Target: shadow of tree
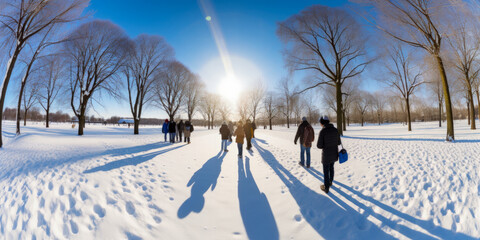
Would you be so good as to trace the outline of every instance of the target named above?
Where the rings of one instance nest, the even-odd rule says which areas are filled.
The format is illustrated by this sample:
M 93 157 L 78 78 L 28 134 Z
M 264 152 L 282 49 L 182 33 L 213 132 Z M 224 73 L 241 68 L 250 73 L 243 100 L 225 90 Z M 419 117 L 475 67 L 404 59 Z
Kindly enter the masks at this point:
M 412 239 L 439 239 L 437 238 L 446 239 L 477 239 L 461 233 L 456 233 L 454 232 L 435 225 L 432 221 L 422 220 L 401 212 L 371 197 L 366 196 L 350 187 L 349 187 L 342 183 L 335 181 L 331 188 L 348 200 L 360 208 L 364 210 L 363 214 L 367 216 L 370 215 L 376 218 L 389 227 Z M 375 212 L 372 207 L 369 207 L 351 196 L 353 195 L 358 196 L 364 200 L 370 202 L 373 206 L 377 206 L 390 213 L 415 225 L 419 226 L 431 234 L 438 237 L 433 237 L 424 233 L 420 233 L 416 230 L 410 228 L 397 222 L 387 218 L 382 215 Z M 311 175 L 323 182 L 323 174 L 311 167 L 308 171 Z M 331 195 L 333 199 L 342 206 L 347 205 L 337 197 L 332 194 Z M 349 193 L 344 192 L 341 188 L 335 187 L 337 185 L 351 192 Z
M 322 238 L 329 239 L 394 239 L 394 237 L 386 233 L 364 216 L 350 207 L 348 208 L 341 207 L 329 199 L 326 195 L 315 192 L 306 186 L 284 167 L 278 161 L 272 153 L 255 142 L 253 144 L 257 149 L 260 155 L 264 160 L 272 169 L 287 187 L 300 208 L 300 211 L 304 218 Z
M 212 191 L 216 188 L 217 181 L 221 171 L 221 166 L 226 153 L 220 151 L 217 155 L 209 159 L 200 169 L 196 171 L 188 182 L 187 187 L 192 186 L 191 191 L 191 195 L 180 207 L 177 213 L 178 218 L 184 218 L 192 212 L 196 212 L 197 213 L 201 212 L 204 206 L 205 200 L 203 195 L 207 192 L 210 187 Z
M 159 155 L 163 154 L 167 152 L 175 150 L 184 146 L 186 145 L 182 145 L 180 146 L 179 146 L 163 150 L 159 150 L 154 152 L 149 153 L 132 157 L 122 159 L 107 163 L 107 164 L 90 169 L 83 172 L 85 174 L 101 171 L 108 171 L 129 165 L 137 165 L 144 162 L 148 161 L 154 158 Z
M 242 158 L 238 158 L 238 195 L 241 215 L 249 239 L 279 239 L 279 231 L 274 216 L 267 198 L 264 193 L 260 191 L 250 170 L 250 160 L 247 156 L 245 162 L 245 168 Z
M 431 142 L 446 142 L 445 139 L 440 139 L 442 138 L 437 139 L 425 138 L 396 138 L 376 137 L 365 137 L 347 136 L 341 136 L 344 138 L 354 139 L 367 140 L 387 141 L 412 141 Z M 462 143 L 476 143 L 480 142 L 480 139 L 472 139 L 470 140 L 455 140 L 455 142 Z

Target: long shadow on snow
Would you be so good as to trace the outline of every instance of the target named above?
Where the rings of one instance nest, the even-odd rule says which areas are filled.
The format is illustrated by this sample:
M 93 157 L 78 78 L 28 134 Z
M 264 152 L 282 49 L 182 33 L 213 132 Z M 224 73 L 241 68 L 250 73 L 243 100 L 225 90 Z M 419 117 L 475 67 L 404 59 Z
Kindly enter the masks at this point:
M 159 155 L 163 154 L 167 152 L 175 150 L 184 146 L 186 145 L 181 145 L 179 146 L 163 150 L 161 150 L 141 155 L 131 157 L 118 160 L 111 162 L 108 163 L 102 166 L 100 166 L 87 170 L 84 171 L 85 174 L 90 173 L 101 171 L 108 171 L 129 165 L 137 165 L 144 162 L 148 161 Z
M 343 138 L 356 139 L 365 140 L 369 140 L 388 141 L 413 141 L 432 142 L 445 142 L 445 139 L 441 139 L 419 138 L 395 138 L 375 137 L 363 137 L 345 136 L 344 134 Z M 480 139 L 471 139 L 469 140 L 455 140 L 455 142 L 460 143 L 476 143 L 480 142 Z
M 260 191 L 250 170 L 250 159 L 246 156 L 244 168 L 243 158 L 238 158 L 238 193 L 241 216 L 249 239 L 279 239 L 279 233 L 275 219 L 269 203 L 264 193 Z
M 257 142 L 252 142 L 253 146 L 257 148 L 259 154 L 264 160 L 274 171 L 287 187 L 300 208 L 300 211 L 304 218 L 317 232 L 321 236 L 326 239 L 394 239 L 394 237 L 389 235 L 352 208 L 342 208 L 329 199 L 326 195 L 317 193 L 306 186 L 284 167 L 278 161 L 272 153 L 260 146 Z M 345 226 L 348 221 L 353 218 L 355 224 L 350 226 Z
M 221 151 L 218 154 L 207 161 L 204 164 L 200 169 L 195 172 L 187 184 L 187 187 L 192 186 L 191 191 L 191 195 L 180 207 L 176 215 L 180 218 L 184 218 L 192 212 L 196 212 L 197 213 L 201 212 L 204 206 L 205 200 L 203 195 L 207 192 L 210 187 L 212 191 L 216 188 L 217 181 L 221 171 L 221 166 L 226 153 Z
M 109 149 L 102 152 L 97 152 L 84 154 L 79 152 L 74 154 L 75 156 L 64 160 L 56 159 L 46 162 L 42 161 L 32 162 L 29 161 L 18 168 L 14 168 L 10 170 L 0 172 L 0 180 L 7 178 L 13 178 L 22 175 L 27 175 L 30 173 L 34 173 L 39 172 L 47 168 L 52 168 L 66 164 L 70 164 L 87 159 L 93 158 L 97 158 L 99 159 L 106 156 L 117 156 L 129 154 L 134 154 L 155 149 L 159 149 L 171 145 L 170 143 L 158 142 L 156 143 L 146 144 L 132 147 L 118 148 Z
M 364 210 L 363 214 L 367 217 L 370 215 L 376 218 L 389 227 L 412 239 L 438 239 L 424 233 L 419 232 L 408 227 L 386 218 L 382 215 L 375 212 L 372 208 L 367 206 L 354 198 L 350 195 L 354 195 L 359 197 L 375 206 L 379 207 L 392 214 L 424 229 L 431 234 L 443 239 L 476 239 L 462 233 L 456 233 L 438 226 L 434 225 L 432 221 L 428 221 L 416 218 L 395 209 L 371 197 L 363 195 L 363 194 L 344 184 L 337 181 L 334 181 L 332 188 L 338 193 L 360 208 Z M 308 171 L 311 175 L 323 182 L 323 174 L 316 169 L 310 168 Z M 331 193 L 330 192 L 331 197 L 338 203 L 344 207 L 348 206 L 343 202 Z M 338 185 L 352 193 L 350 194 L 343 191 L 334 185 Z

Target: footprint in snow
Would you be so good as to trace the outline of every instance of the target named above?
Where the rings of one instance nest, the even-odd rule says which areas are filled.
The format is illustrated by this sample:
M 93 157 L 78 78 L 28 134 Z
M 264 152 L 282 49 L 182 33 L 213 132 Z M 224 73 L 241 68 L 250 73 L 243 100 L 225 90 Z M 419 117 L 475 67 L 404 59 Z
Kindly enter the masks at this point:
M 88 199 L 88 195 L 83 191 L 82 190 L 80 194 L 82 201 L 86 201 L 84 200 Z
M 99 205 L 97 204 L 95 204 L 94 207 L 94 212 L 101 218 L 103 218 L 105 216 L 106 212 L 106 210 Z
M 129 202 L 126 203 L 126 210 L 128 214 L 133 215 L 135 214 L 135 208 L 133 203 L 129 201 Z

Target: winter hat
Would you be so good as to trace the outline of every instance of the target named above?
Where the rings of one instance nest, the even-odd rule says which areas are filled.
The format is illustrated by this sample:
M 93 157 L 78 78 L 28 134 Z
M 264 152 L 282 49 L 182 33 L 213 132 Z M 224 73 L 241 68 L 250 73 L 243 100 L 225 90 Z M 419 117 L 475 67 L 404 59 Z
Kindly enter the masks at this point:
M 226 122 L 224 120 L 222 124 L 225 125 L 226 125 Z
M 325 115 L 323 116 L 319 119 L 319 122 L 323 125 L 325 125 L 329 123 L 329 119 L 328 116 Z
M 307 119 L 304 115 L 304 117 L 302 117 L 302 121 L 305 122 L 303 121 L 307 121 Z
M 165 122 L 169 122 L 169 120 L 167 119 L 165 119 Z

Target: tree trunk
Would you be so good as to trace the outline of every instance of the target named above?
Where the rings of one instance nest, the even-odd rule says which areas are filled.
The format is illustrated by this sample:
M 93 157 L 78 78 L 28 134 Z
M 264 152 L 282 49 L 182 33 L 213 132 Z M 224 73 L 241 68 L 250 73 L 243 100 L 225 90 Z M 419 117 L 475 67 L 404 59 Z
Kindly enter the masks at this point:
M 477 98 L 477 103 L 478 115 L 479 121 L 480 119 L 480 94 L 477 88 L 476 94 Z
M 271 131 L 272 129 L 272 118 L 269 118 L 269 127 Z
M 47 108 L 46 113 L 46 128 L 49 128 L 49 108 Z
M 17 58 L 21 50 L 21 45 L 17 44 L 14 51 L 12 56 L 9 60 L 7 66 L 7 70 L 5 74 L 2 86 L 0 97 L 0 148 L 3 146 L 2 133 L 3 112 L 4 104 L 6 96 L 7 89 Z
M 363 128 L 364 124 L 364 116 L 362 113 L 361 120 L 361 125 Z
M 289 117 L 287 114 L 287 128 L 291 127 L 290 126 Z
M 139 120 L 135 118 L 134 121 L 134 134 L 137 135 L 139 134 L 139 122 L 140 122 Z
M 27 117 L 27 113 L 28 111 L 25 107 L 24 116 L 24 126 L 26 126 Z
M 442 82 L 444 96 L 445 100 L 447 127 L 446 141 L 452 141 L 455 139 L 454 132 L 453 114 L 452 109 L 450 93 L 447 78 L 446 73 L 443 62 L 441 57 L 437 55 L 436 57 L 437 63 L 439 69 Z
M 411 122 L 411 115 L 410 110 L 409 97 L 407 96 L 405 100 L 406 102 L 407 117 L 408 131 L 412 131 Z
M 345 111 L 342 111 L 343 117 L 343 131 L 346 131 L 346 115 Z
M 343 137 L 343 110 L 342 112 L 343 107 L 342 100 L 343 100 L 342 93 L 341 89 L 342 85 L 340 82 L 340 80 L 338 80 L 336 84 L 336 100 L 337 106 L 336 110 L 337 120 L 337 129 L 341 137 L 342 135 Z
M 470 111 L 470 103 L 471 102 L 467 101 L 467 120 L 468 118 L 467 123 L 469 125 L 471 125 L 471 121 L 470 114 L 471 116 Z
M 439 127 L 442 127 L 442 103 L 443 102 L 439 101 Z
M 19 95 L 17 106 L 16 123 L 16 134 L 19 135 L 20 135 L 21 131 L 20 130 L 21 106 L 23 94 L 26 83 L 26 81 L 22 81 L 20 90 Z
M 84 134 L 84 131 L 83 131 L 85 123 L 85 118 L 84 113 L 81 113 L 81 115 L 79 117 L 78 135 L 81 136 Z
M 468 89 L 469 105 L 469 117 L 471 124 L 471 130 L 475 130 L 476 129 L 475 116 L 475 108 L 473 96 L 472 90 L 470 85 L 468 84 L 467 84 Z

